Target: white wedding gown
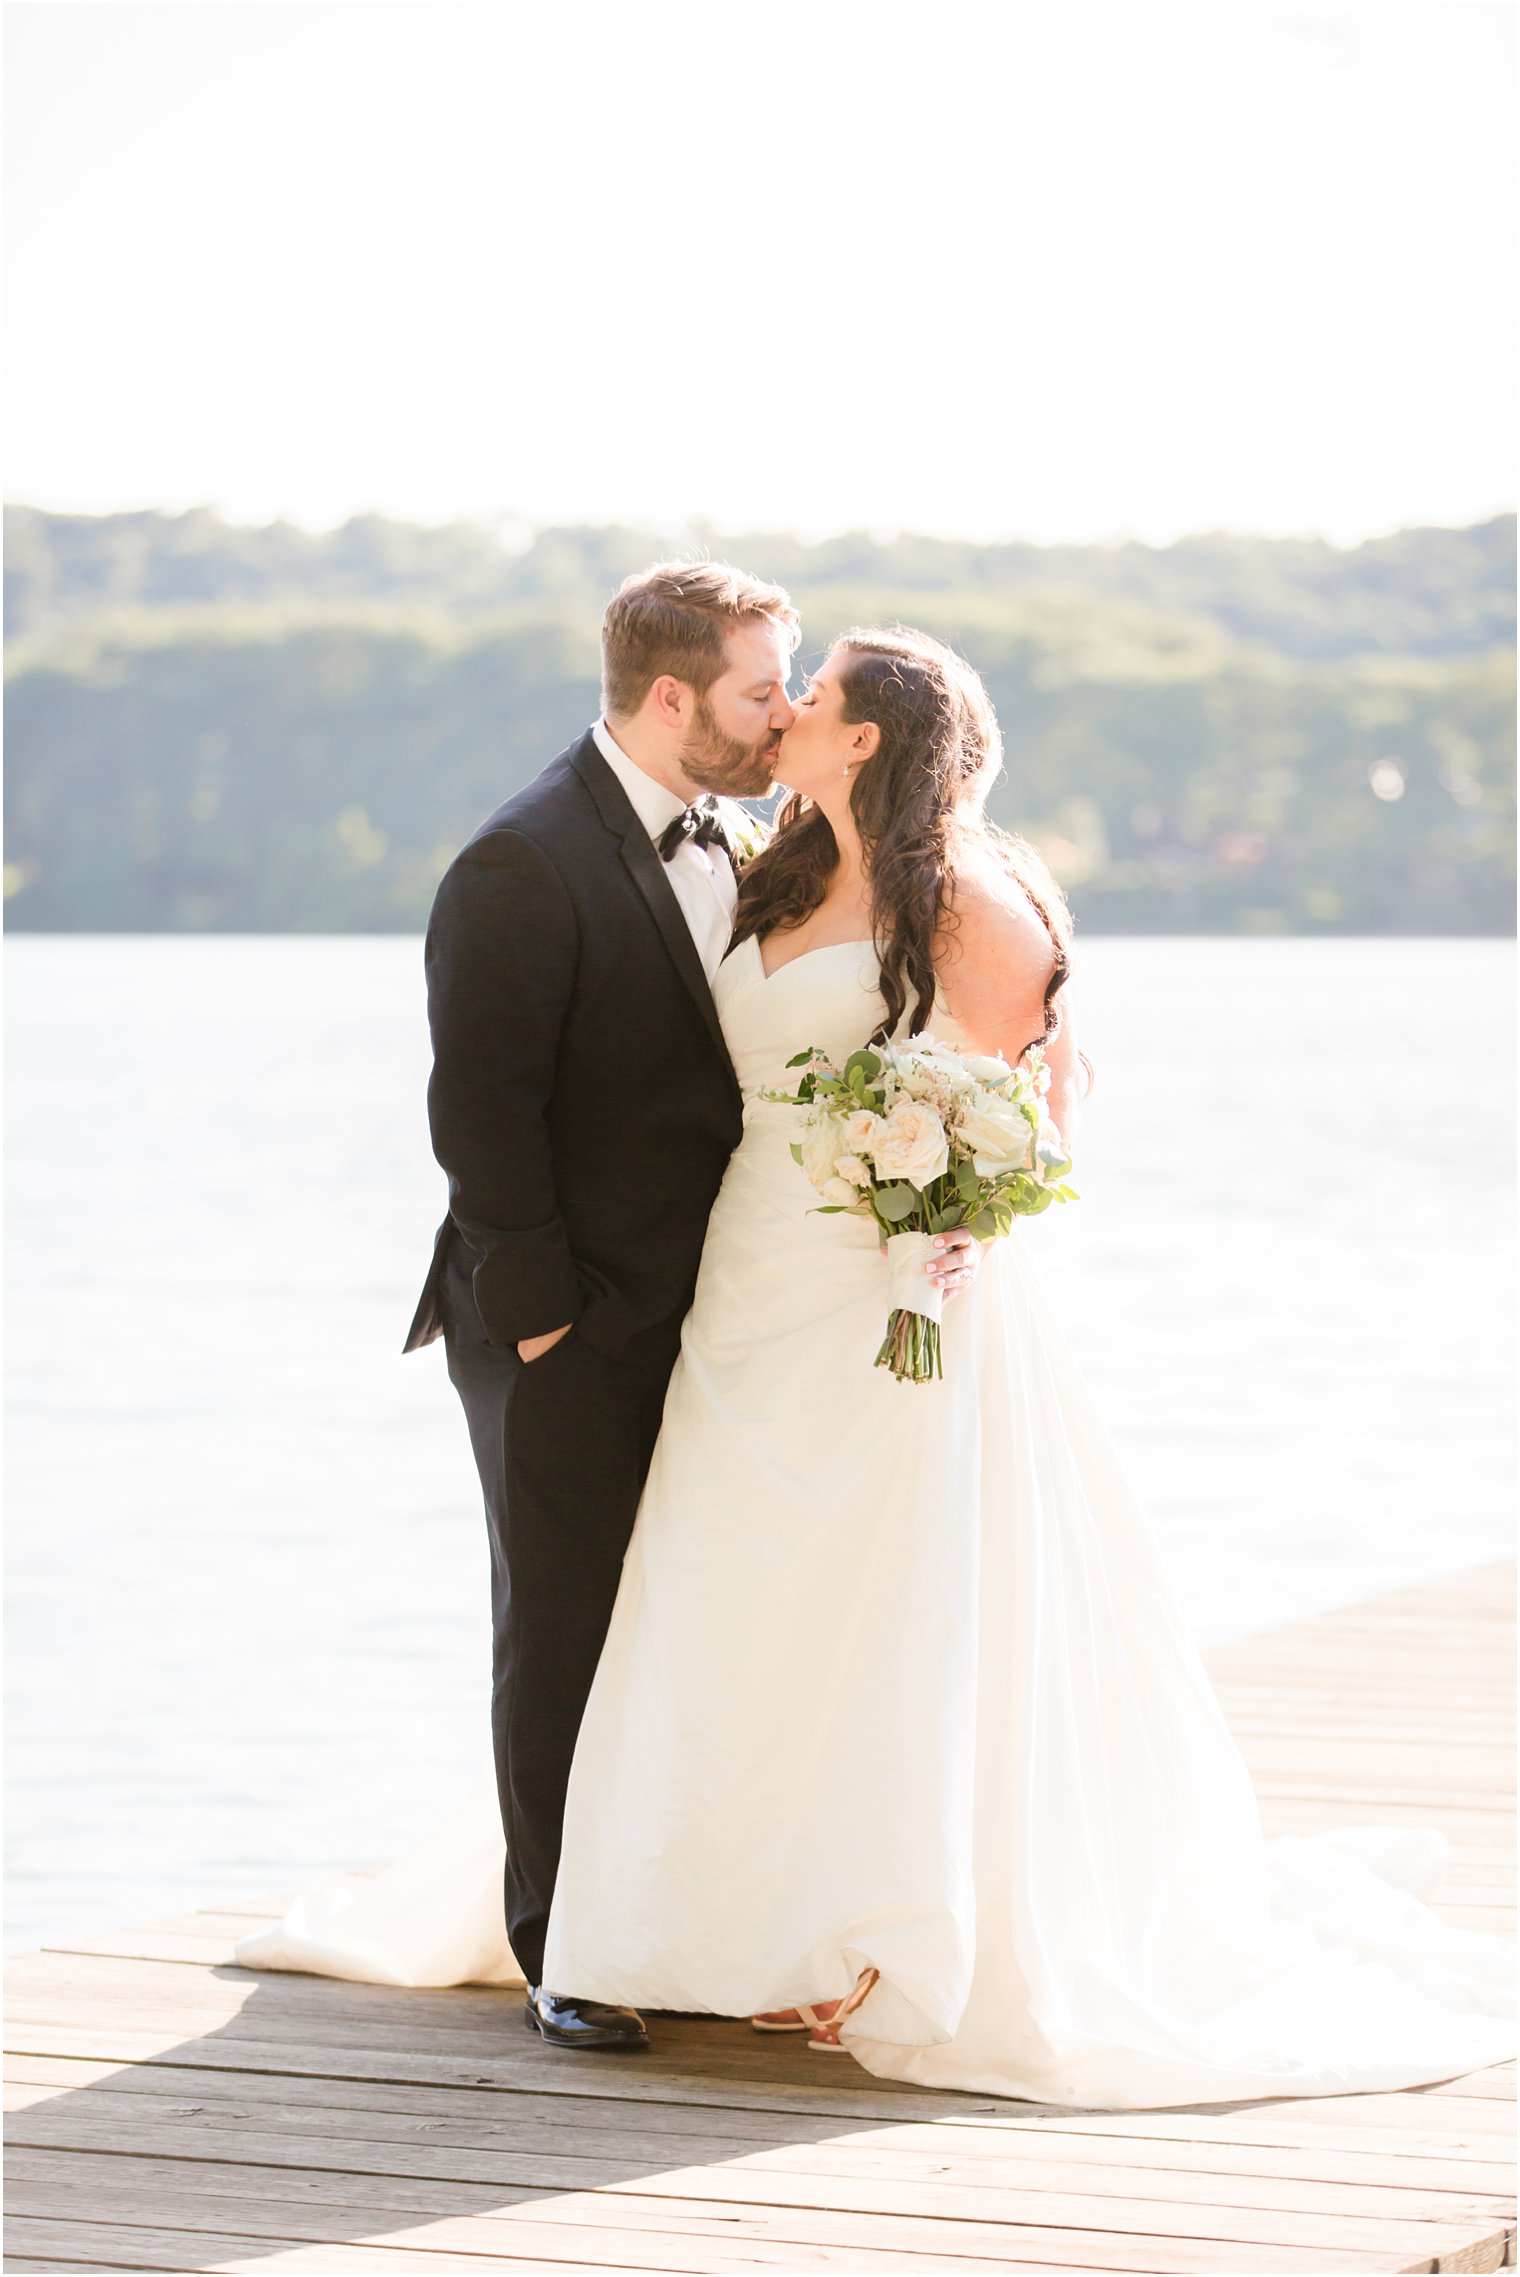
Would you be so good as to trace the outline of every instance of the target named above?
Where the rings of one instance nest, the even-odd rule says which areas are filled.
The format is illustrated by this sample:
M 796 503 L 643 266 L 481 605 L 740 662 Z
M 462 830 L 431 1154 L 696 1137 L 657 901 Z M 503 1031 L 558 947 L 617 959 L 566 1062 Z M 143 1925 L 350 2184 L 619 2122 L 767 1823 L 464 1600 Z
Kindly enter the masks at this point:
M 1251 1783 L 1177 1608 L 1149 1531 L 1029 1263 L 1030 1227 L 991 1247 L 975 1285 L 945 1308 L 943 1382 L 905 1386 L 872 1364 L 885 1327 L 886 1270 L 870 1223 L 809 1213 L 815 1196 L 788 1152 L 798 1112 L 758 1097 L 808 1044 L 840 1053 L 865 1041 L 881 1017 L 874 952 L 862 942 L 814 950 L 766 977 L 753 939 L 721 966 L 715 992 L 747 1102 L 744 1131 L 717 1199 L 660 1438 L 574 1762 L 544 1977 L 550 1988 L 632 2005 L 736 2015 L 843 1996 L 868 1966 L 881 1978 L 842 2036 L 868 2072 L 931 2086 L 1109 2108 L 1404 2087 L 1460 2075 L 1513 2053 L 1512 1947 L 1444 1924 L 1420 1900 L 1446 1855 L 1440 1835 L 1393 1829 L 1263 1841 Z M 516 1979 L 501 1925 L 501 1844 L 494 1798 L 485 1782 L 463 1811 L 392 1869 L 307 1891 L 280 1926 L 240 1944 L 240 1961 L 412 1984 Z

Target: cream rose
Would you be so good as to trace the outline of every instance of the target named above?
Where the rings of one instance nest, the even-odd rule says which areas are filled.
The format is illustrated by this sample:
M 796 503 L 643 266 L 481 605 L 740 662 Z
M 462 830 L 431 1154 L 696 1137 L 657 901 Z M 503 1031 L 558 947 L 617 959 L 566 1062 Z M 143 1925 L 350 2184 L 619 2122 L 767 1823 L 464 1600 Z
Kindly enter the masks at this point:
M 884 1180 L 904 1180 L 920 1188 L 943 1174 L 948 1166 L 949 1154 L 945 1131 L 940 1119 L 928 1106 L 909 1099 L 900 1099 L 883 1122 L 870 1148 L 879 1176 Z
M 858 1109 L 835 1119 L 841 1151 L 856 1156 L 869 1155 L 873 1148 L 877 1133 L 882 1126 L 883 1118 L 869 1109 Z

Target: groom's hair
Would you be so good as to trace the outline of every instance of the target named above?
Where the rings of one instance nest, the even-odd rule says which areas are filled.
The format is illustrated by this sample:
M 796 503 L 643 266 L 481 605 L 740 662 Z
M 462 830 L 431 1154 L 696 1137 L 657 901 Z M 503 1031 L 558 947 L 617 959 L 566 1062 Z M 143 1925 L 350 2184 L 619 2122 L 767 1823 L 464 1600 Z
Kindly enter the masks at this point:
M 725 635 L 737 625 L 769 618 L 786 630 L 792 651 L 800 639 L 800 617 L 783 589 L 721 562 L 660 562 L 627 578 L 605 611 L 602 629 L 602 699 L 606 714 L 626 718 L 638 711 L 655 679 L 669 673 L 703 696 L 726 667 Z

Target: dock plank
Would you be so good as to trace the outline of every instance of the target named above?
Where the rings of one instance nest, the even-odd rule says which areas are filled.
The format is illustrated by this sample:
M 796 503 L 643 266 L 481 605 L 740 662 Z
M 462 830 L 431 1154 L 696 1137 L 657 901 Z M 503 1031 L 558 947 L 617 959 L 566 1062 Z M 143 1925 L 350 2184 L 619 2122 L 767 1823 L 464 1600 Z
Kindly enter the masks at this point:
M 1038 2151 L 1020 2158 L 1007 2149 L 976 2157 L 953 2147 L 903 2146 L 895 2135 L 883 2145 L 853 2139 L 754 2148 L 700 2137 L 683 2146 L 688 2159 L 701 2162 L 705 2195 L 751 2201 L 756 2191 L 812 2194 L 821 2185 L 840 2206 L 854 2192 L 854 2210 L 868 2211 L 884 2191 L 898 2194 L 897 2212 L 943 2214 L 950 2198 L 988 2197 L 988 2219 L 1037 2218 L 1053 2226 L 1081 2225 L 1100 2195 L 1113 2227 L 1169 2230 L 1206 2218 L 1210 2234 L 1229 2235 L 1249 2215 L 1344 2214 L 1376 2223 L 1487 2219 L 1502 2227 L 1508 2209 L 1504 2191 L 1476 2193 L 1467 2167 L 1441 2185 L 1425 2184 L 1414 2199 L 1390 2182 L 1328 2182 L 1120 2164 L 1112 2158 L 1049 2164 Z M 660 2193 L 694 2181 L 697 2165 L 669 2169 L 670 2143 L 649 2152 L 613 2133 L 597 2143 L 515 2139 L 511 2149 L 301 2129 L 230 2131 L 181 2122 L 173 2128 L 178 2161 L 236 2161 L 244 2168 L 319 2170 L 384 2177 L 471 2181 L 528 2192 L 617 2191 L 634 2163 L 656 2170 Z M 36 2112 L 8 2130 L 11 2145 L 150 2159 L 166 2138 L 162 2122 L 49 2124 Z M 1016 2198 L 1022 2210 L 1016 2218 L 1003 2209 Z M 656 2186 L 642 2176 L 636 2185 L 642 2192 Z
M 500 2148 L 501 2099 L 456 2089 L 417 2109 L 418 2090 L 403 2104 L 381 2105 L 340 2101 L 337 2084 L 265 2080 L 264 2095 L 144 2092 L 137 2071 L 117 2075 L 127 2092 L 115 2113 L 103 2115 L 98 2100 L 87 2105 L 92 2129 L 130 2127 L 188 2121 L 209 2128 L 362 2138 L 369 2141 Z M 872 2148 L 875 2131 L 843 2129 L 836 2118 L 678 2105 L 624 2107 L 598 2100 L 519 2097 L 511 2103 L 513 2149 L 573 2156 L 740 2157 L 760 2147 L 817 2144 Z M 1490 2156 L 1465 2158 L 1456 2176 L 1449 2160 L 1396 2148 L 1319 2148 L 1203 2139 L 1194 2134 L 1181 2141 L 1154 2135 L 1132 2138 L 1130 2155 L 1145 2161 L 1132 2178 L 1141 2195 L 1173 2169 L 1197 2176 L 1261 2177 L 1277 2180 L 1503 2195 L 1511 2178 L 1506 2142 L 1490 2139 Z M 1007 2173 L 1025 2162 L 1037 2187 L 1059 2169 L 1066 2188 L 1078 2163 L 1096 2174 L 1107 2146 L 1077 2134 L 939 2121 L 894 2126 L 893 2153 L 926 2154 L 935 2162 L 995 2159 Z M 41 2131 L 12 2128 L 11 2141 L 87 2145 L 71 2114 L 82 2107 L 75 2095 Z M 44 2109 L 54 2098 L 54 2087 L 9 2084 L 6 2108 L 19 2112 Z M 111 2147 L 127 2147 L 125 2134 L 115 2134 Z
M 7 2035 L 8 2269 L 256 2270 L 283 2263 L 312 2277 L 589 2270 L 982 2271 L 1233 2273 L 1493 2269 L 1513 2262 L 1513 2066 L 1419 2091 L 1132 2113 L 1080 2112 L 878 2081 L 729 2020 L 655 2018 L 656 2049 L 637 2063 L 557 2056 L 522 2034 L 515 1993 L 485 1986 L 416 1993 L 235 1969 L 234 1941 L 284 1909 L 280 1891 L 62 1943 L 12 1964 Z M 1484 1568 L 1219 1649 L 1209 1665 L 1276 1832 L 1339 1824 L 1438 1824 L 1453 1847 L 1438 1903 L 1452 1921 L 1487 1929 L 1513 1917 L 1512 1568 Z

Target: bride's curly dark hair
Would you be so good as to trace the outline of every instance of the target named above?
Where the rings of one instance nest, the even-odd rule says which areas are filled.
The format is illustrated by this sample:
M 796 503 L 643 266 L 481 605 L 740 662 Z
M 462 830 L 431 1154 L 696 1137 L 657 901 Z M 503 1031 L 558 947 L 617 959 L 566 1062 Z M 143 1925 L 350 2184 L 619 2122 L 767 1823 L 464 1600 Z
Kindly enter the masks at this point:
M 842 713 L 847 723 L 875 722 L 881 735 L 877 752 L 854 776 L 849 802 L 865 856 L 885 1012 L 879 1038 L 895 1033 L 913 996 L 913 1033 L 929 1026 L 936 989 L 934 946 L 954 924 L 946 903 L 955 876 L 956 854 L 970 838 L 992 853 L 1039 913 L 1055 948 L 1054 968 L 1046 988 L 1043 1041 L 1060 1025 L 1055 999 L 1069 972 L 1072 917 L 1064 896 L 1040 853 L 1027 841 L 987 821 L 983 803 L 1002 762 L 1002 745 L 993 706 L 977 673 L 951 649 L 924 633 L 899 628 L 847 630 L 830 652 L 841 659 Z M 780 811 L 773 838 L 741 873 L 733 941 L 797 928 L 823 900 L 839 857 L 833 831 L 823 811 L 795 793 Z

